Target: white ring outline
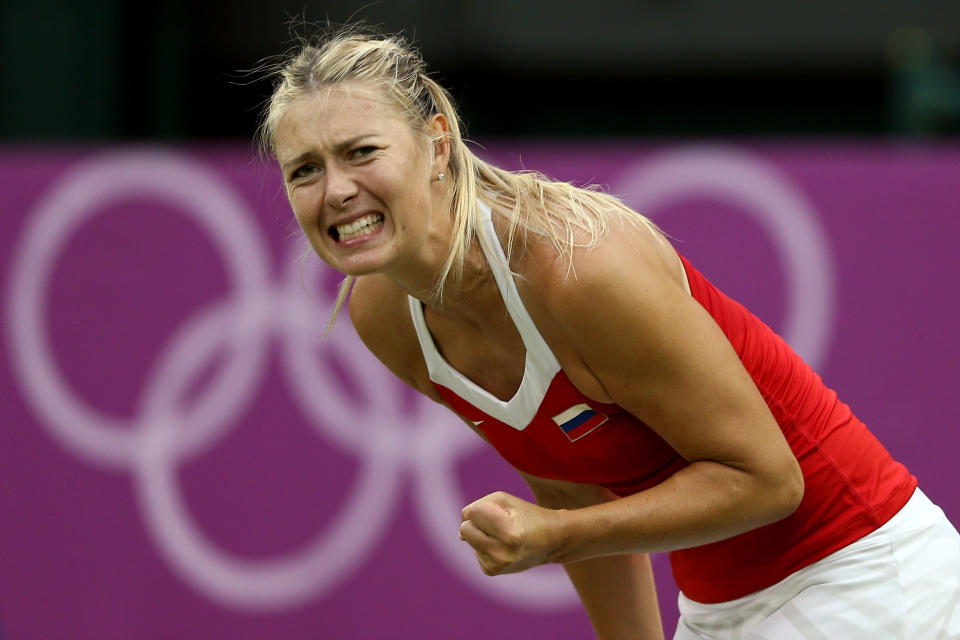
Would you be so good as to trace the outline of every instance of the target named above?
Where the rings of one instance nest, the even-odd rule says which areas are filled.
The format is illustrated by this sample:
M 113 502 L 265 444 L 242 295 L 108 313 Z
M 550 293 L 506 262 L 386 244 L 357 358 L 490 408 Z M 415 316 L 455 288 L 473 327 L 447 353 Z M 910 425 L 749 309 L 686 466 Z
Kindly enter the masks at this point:
M 241 308 L 256 308 L 260 292 L 266 291 L 266 254 L 249 221 L 250 215 L 243 202 L 204 167 L 171 153 L 155 152 L 126 152 L 95 157 L 73 168 L 45 195 L 26 223 L 23 241 L 17 246 L 12 265 L 11 288 L 8 310 L 10 321 L 10 348 L 24 395 L 55 437 L 69 450 L 90 461 L 109 468 L 128 468 L 133 458 L 137 434 L 124 428 L 124 421 L 98 411 L 77 398 L 57 368 L 52 348 L 44 336 L 46 310 L 43 282 L 48 282 L 57 254 L 71 232 L 104 205 L 128 197 L 150 197 L 173 204 L 207 231 L 220 251 L 234 285 Z M 200 427 L 193 429 L 184 444 L 193 453 L 215 435 Z M 247 351 L 242 359 L 248 366 L 224 367 L 225 371 L 257 373 L 252 366 L 258 355 Z M 222 393 L 222 383 L 213 382 L 213 390 Z
M 247 560 L 223 551 L 212 544 L 193 522 L 177 487 L 174 461 L 179 427 L 170 426 L 180 422 L 176 415 L 163 415 L 163 404 L 147 402 L 148 411 L 142 422 L 146 435 L 142 441 L 140 464 L 134 465 L 140 503 L 154 541 L 180 574 L 210 597 L 225 605 L 243 609 L 269 611 L 298 605 L 328 589 L 363 561 L 383 533 L 402 484 L 396 481 L 402 460 L 394 452 L 392 439 L 386 438 L 369 438 L 362 453 L 360 475 L 336 517 L 305 548 L 266 560 Z M 221 324 L 203 319 L 188 324 L 175 340 L 189 345 L 201 342 L 190 335 L 193 328 L 201 330 L 212 327 L 211 335 L 225 336 Z M 274 332 L 285 329 L 288 321 L 282 314 L 260 316 L 271 320 Z M 265 343 L 269 324 L 259 327 L 262 336 L 245 336 Z M 190 353 L 176 343 L 170 351 L 174 353 Z M 216 310 L 226 316 L 231 315 L 227 307 Z M 180 380 L 190 381 L 192 377 L 188 371 Z M 169 358 L 170 366 L 183 366 Z M 192 362 L 203 364 L 203 359 L 193 358 Z M 162 372 L 157 377 L 172 377 Z
M 151 532 L 165 555 L 188 581 L 224 603 L 261 609 L 276 608 L 300 601 L 333 582 L 348 569 L 348 562 L 343 562 L 326 582 L 316 579 L 318 567 L 314 566 L 307 575 L 299 571 L 297 567 L 309 566 L 311 558 L 329 559 L 323 550 L 336 549 L 349 537 L 356 538 L 346 526 L 330 545 L 319 544 L 278 561 L 248 562 L 233 558 L 208 545 L 202 536 L 191 529 L 189 518 L 175 488 L 175 481 L 164 461 L 210 443 L 240 409 L 236 404 L 217 419 L 216 408 L 227 405 L 211 401 L 200 405 L 201 424 L 213 424 L 204 437 L 189 440 L 191 447 L 176 444 L 182 429 L 169 426 L 183 423 L 185 416 L 153 414 L 140 425 L 141 446 L 135 448 L 137 460 L 143 465 L 138 484 L 144 499 L 141 504 L 154 506 L 144 509 L 145 518 L 152 522 Z M 417 507 L 429 536 L 440 535 L 434 541 L 444 560 L 457 574 L 488 595 L 516 605 L 532 592 L 538 594 L 529 604 L 537 608 L 551 609 L 575 601 L 575 595 L 565 579 L 553 589 L 548 586 L 557 577 L 549 574 L 544 581 L 533 574 L 515 576 L 517 587 L 508 586 L 508 581 L 498 580 L 499 587 L 476 571 L 471 552 L 451 535 L 441 535 L 438 525 L 441 515 L 459 514 L 460 497 L 456 492 L 455 459 L 480 445 L 477 439 L 448 435 L 465 433 L 460 429 L 448 430 L 437 421 L 428 420 L 415 430 L 413 453 L 405 460 L 395 454 L 399 433 L 382 422 L 371 438 L 358 438 L 354 435 L 335 437 L 335 441 L 356 453 L 364 449 L 360 442 L 375 443 L 368 448 L 377 462 L 374 470 L 366 466 L 360 488 L 375 486 L 379 496 L 391 496 L 400 484 L 392 480 L 400 472 L 399 464 L 406 461 L 416 473 Z M 705 153 L 703 148 L 662 155 L 643 164 L 629 182 L 631 190 L 648 180 L 661 187 L 643 191 L 649 202 L 651 194 L 662 200 L 686 190 L 685 195 L 691 195 L 691 189 L 725 197 L 744 205 L 747 211 L 760 214 L 760 220 L 778 242 L 783 240 L 785 231 L 800 230 L 803 241 L 817 240 L 817 228 L 795 222 L 815 220 L 803 206 L 803 199 L 792 193 L 788 183 L 780 181 L 773 170 L 740 152 L 722 150 L 718 153 Z M 45 308 L 38 283 L 52 268 L 51 256 L 68 234 L 94 206 L 69 211 L 73 202 L 84 201 L 68 188 L 79 189 L 75 183 L 65 179 L 44 199 L 44 205 L 28 221 L 27 238 L 13 262 L 15 266 L 10 306 L 12 317 L 10 337 L 14 347 L 11 351 L 22 361 L 39 354 L 47 366 L 53 361 L 48 345 L 42 345 L 36 332 L 42 325 Z M 23 387 L 37 389 L 37 383 L 55 386 L 64 398 L 49 411 L 48 397 L 30 399 L 35 409 L 54 430 L 54 435 L 70 449 L 95 462 L 111 466 L 124 466 L 130 462 L 133 436 L 121 438 L 122 443 L 110 442 L 113 435 L 99 425 L 106 423 L 109 429 L 115 429 L 119 423 L 94 412 L 85 412 L 82 403 L 75 402 L 58 375 L 49 367 L 47 372 L 24 373 Z M 258 249 L 256 232 L 247 237 L 249 247 L 241 252 L 247 265 L 251 256 L 261 256 L 260 269 L 246 271 L 239 288 L 249 294 L 238 310 L 232 312 L 252 319 L 246 329 L 239 327 L 228 334 L 246 335 L 262 326 L 271 303 L 286 305 L 284 316 L 290 320 L 286 330 L 302 329 L 303 309 L 289 303 L 293 298 L 284 295 L 281 300 L 269 300 L 267 285 L 266 252 Z M 113 190 L 104 201 L 130 195 L 143 196 L 143 190 L 116 188 L 117 173 L 135 180 L 144 176 L 135 171 L 139 160 L 158 161 L 157 153 L 147 154 L 121 154 L 100 162 L 89 162 L 82 170 L 107 169 Z M 166 168 L 187 166 L 187 173 L 175 172 L 174 179 L 158 186 L 154 197 L 170 200 L 169 184 L 177 184 L 188 205 L 197 191 L 183 186 L 212 177 L 204 168 L 170 154 L 162 154 L 160 165 L 170 161 Z M 690 178 L 691 167 L 726 175 L 725 180 L 757 179 L 768 188 L 758 196 L 757 192 L 745 193 L 736 189 L 739 183 Z M 806 334 L 790 329 L 786 333 L 797 346 L 798 351 L 818 347 L 825 349 L 825 332 L 810 331 Z M 202 204 L 218 201 L 222 211 L 244 211 L 242 204 L 227 186 L 219 195 L 227 194 L 227 200 L 216 200 L 218 184 L 213 178 L 214 193 L 206 193 L 198 202 Z M 763 207 L 773 202 L 791 203 L 800 207 L 786 207 L 795 224 L 776 224 Z M 65 405 L 68 410 L 80 410 L 82 429 L 91 427 L 100 431 L 74 432 L 72 427 L 60 428 Z M 164 393 L 154 392 L 170 401 L 176 397 L 176 379 L 188 380 L 190 378 L 157 373 L 157 380 L 166 380 Z M 215 224 L 208 228 L 201 213 L 201 224 L 216 241 L 230 236 L 235 227 L 220 235 L 221 228 Z M 363 546 L 371 545 L 383 527 L 364 527 L 367 535 Z M 181 371 L 189 371 L 193 365 L 182 358 L 171 356 L 166 360 L 180 363 Z M 788 263 L 788 273 L 796 276 L 797 256 L 788 253 L 794 259 Z M 356 560 L 358 555 L 339 551 L 337 558 Z M 791 290 L 791 302 L 798 298 L 802 287 L 794 286 Z M 239 376 L 248 388 L 258 377 Z M 91 433 L 99 434 L 92 446 L 83 438 Z M 356 518 L 357 509 L 348 509 L 347 522 Z M 731 156 L 735 156 L 737 171 L 729 172 Z M 181 347 L 172 351 L 189 355 L 191 348 Z M 155 370 L 164 372 L 175 365 L 161 365 Z M 375 522 L 383 526 L 389 520 L 386 516 Z M 450 464 L 437 465 L 437 457 L 441 457 Z M 130 182 L 121 178 L 121 187 L 130 186 Z M 189 344 L 188 338 L 183 338 L 176 344 Z M 262 368 L 248 365 L 240 371 Z M 832 296 L 827 296 L 826 304 L 829 311 Z M 234 383 L 221 385 L 223 389 L 231 389 Z M 249 284 L 261 277 L 260 286 Z M 192 214 L 197 212 L 188 206 L 183 209 Z M 260 358 L 248 356 L 248 364 Z M 69 176 L 75 180 L 81 169 Z M 819 291 L 833 294 L 830 287 Z M 218 246 L 229 256 L 230 249 Z M 18 350 L 18 345 L 26 345 L 23 352 Z M 816 362 L 817 357 L 807 356 L 808 360 Z M 205 566 L 204 571 L 196 571 L 197 566 Z M 38 294 L 31 295 L 31 285 Z M 333 432 L 329 429 L 323 429 L 330 436 Z M 385 401 L 379 409 L 391 404 Z M 347 503 L 362 505 L 362 501 Z M 64 215 L 64 211 L 78 215 Z
M 772 163 L 755 154 L 740 149 L 718 146 L 693 146 L 659 152 L 626 169 L 616 181 L 619 195 L 636 209 L 652 218 L 656 218 L 656 208 L 671 200 L 695 196 L 707 196 L 734 204 L 761 225 L 775 245 L 776 253 L 783 263 L 788 285 L 784 325 L 780 335 L 815 369 L 822 365 L 828 354 L 835 308 L 836 280 L 829 238 L 808 198 Z
M 326 308 L 315 297 L 322 295 L 316 281 L 331 272 L 312 252 L 302 260 L 294 259 L 299 253 L 294 243 L 288 253 L 285 296 L 286 306 L 283 314 L 288 320 L 286 330 L 281 336 L 283 370 L 289 385 L 301 409 L 311 420 L 311 425 L 320 430 L 322 435 L 344 452 L 357 453 L 365 449 L 364 441 L 370 438 L 387 438 L 396 444 L 398 455 L 402 456 L 406 450 L 401 440 L 407 429 L 395 427 L 386 419 L 393 416 L 397 422 L 401 421 L 399 407 L 403 404 L 400 395 L 402 387 L 391 378 L 383 384 L 367 385 L 364 404 L 353 403 L 337 392 L 321 396 L 317 391 L 342 389 L 343 385 L 333 372 L 318 366 L 317 353 L 331 352 L 340 356 L 340 362 L 358 363 L 360 371 L 384 371 L 383 367 L 362 343 L 354 330 L 348 326 L 341 312 L 332 337 L 321 343 L 316 337 L 318 327 L 324 327 L 333 307 Z M 308 292 L 305 296 L 299 290 L 302 285 Z M 361 387 L 363 381 L 354 379 L 354 383 Z
M 334 388 L 336 383 L 327 372 L 317 367 L 310 349 L 304 348 L 301 335 L 299 345 L 292 339 L 286 342 L 287 356 L 284 360 L 288 374 L 288 383 L 296 390 L 301 409 L 311 411 L 314 425 L 322 427 L 325 435 L 346 450 L 356 451 L 359 438 L 393 438 L 398 451 L 408 451 L 405 463 L 414 476 L 413 489 L 416 509 L 423 529 L 441 560 L 456 576 L 482 594 L 500 602 L 514 606 L 522 605 L 531 610 L 555 610 L 577 605 L 577 594 L 560 567 L 545 567 L 492 580 L 479 571 L 474 553 L 454 533 L 460 521 L 460 509 L 469 502 L 460 492 L 455 468 L 458 460 L 487 445 L 447 410 L 419 395 L 415 413 L 409 417 L 401 439 L 396 431 L 375 430 L 376 420 L 357 428 L 357 417 L 340 425 L 330 415 L 347 415 L 350 410 L 346 406 L 331 408 L 340 401 L 327 395 L 323 404 L 317 402 L 316 390 L 304 381 L 326 380 L 320 387 Z M 321 275 L 321 262 L 312 253 L 295 278 L 296 261 L 288 260 L 291 270 L 286 280 L 289 287 L 302 280 L 308 291 L 317 291 L 316 281 Z M 353 359 L 369 359 L 375 369 L 380 366 L 352 330 L 344 326 L 334 342 L 348 347 L 344 355 Z M 372 406 L 380 407 L 373 415 L 395 412 L 402 403 L 398 393 L 388 393 L 384 387 L 400 390 L 402 385 L 376 385 Z M 304 307 L 291 314 L 294 326 L 316 331 L 316 326 L 302 325 L 302 320 L 330 312 L 318 304 L 309 304 L 301 297 L 287 295 L 288 299 L 302 301 Z M 294 337 L 293 326 L 283 335 Z
M 250 340 L 251 334 L 263 331 L 276 308 L 269 294 L 266 252 L 254 230 L 250 214 L 233 190 L 202 166 L 176 154 L 152 152 L 111 153 L 82 163 L 54 185 L 30 216 L 12 268 L 9 339 L 26 398 L 57 442 L 96 465 L 132 469 L 137 477 L 139 503 L 153 539 L 174 570 L 200 592 L 229 606 L 271 610 L 300 602 L 341 577 L 362 550 L 364 554 L 390 517 L 384 508 L 400 485 L 394 481 L 399 460 L 389 454 L 391 440 L 371 438 L 363 476 L 354 491 L 361 499 L 346 504 L 337 523 L 321 532 L 321 542 L 275 561 L 248 562 L 217 551 L 195 527 L 177 491 L 170 459 L 196 451 L 230 426 L 263 371 L 266 340 Z M 175 203 L 212 236 L 235 280 L 240 296 L 231 304 L 212 305 L 185 323 L 172 339 L 172 347 L 162 353 L 149 378 L 149 393 L 141 400 L 144 413 L 133 429 L 124 432 L 122 422 L 88 409 L 76 399 L 57 371 L 51 349 L 41 334 L 45 309 L 42 282 L 49 279 L 56 253 L 68 235 L 100 206 L 121 198 L 145 196 Z M 158 408 L 179 398 L 176 380 L 189 381 L 218 340 L 248 346 L 219 379 L 207 385 L 210 400 L 197 402 L 194 408 L 205 424 L 193 425 L 189 416 L 162 413 Z M 238 319 L 231 330 L 223 331 L 224 317 Z
M 138 501 L 150 535 L 172 569 L 197 590 L 225 606 L 254 610 L 273 610 L 293 606 L 322 593 L 362 561 L 389 523 L 400 487 L 401 463 L 413 464 L 422 443 L 443 442 L 448 455 L 458 456 L 483 444 L 445 412 L 445 420 L 433 421 L 430 402 L 421 398 L 410 417 L 411 428 L 400 430 L 382 417 L 386 411 L 395 414 L 397 395 L 364 408 L 363 421 L 371 425 L 366 434 L 330 427 L 332 417 L 344 424 L 359 422 L 346 405 L 319 415 L 301 393 L 294 397 L 335 444 L 364 456 L 359 481 L 337 518 L 306 548 L 268 560 L 248 561 L 217 549 L 194 524 L 178 489 L 174 470 L 177 457 L 195 454 L 231 428 L 260 379 L 264 368 L 267 326 L 282 331 L 285 353 L 308 354 L 318 351 L 313 336 L 304 332 L 305 319 L 314 320 L 317 307 L 292 294 L 293 278 L 275 295 L 269 293 L 267 255 L 251 222 L 252 216 L 231 188 L 204 167 L 176 154 L 151 151 L 106 154 L 77 165 L 52 187 L 30 215 L 12 268 L 10 341 L 18 357 L 16 364 L 28 401 L 57 441 L 89 462 L 108 468 L 130 468 L 135 474 Z M 68 235 L 105 204 L 124 198 L 145 197 L 174 203 L 212 236 L 226 263 L 240 298 L 210 305 L 190 318 L 173 336 L 148 375 L 140 416 L 133 429 L 124 430 L 124 422 L 87 408 L 71 391 L 56 369 L 51 347 L 40 334 L 46 309 L 41 283 L 48 281 L 58 252 Z M 195 403 L 189 416 L 177 404 L 183 389 L 221 343 L 233 345 L 237 359 L 206 387 L 208 395 Z M 348 350 L 341 363 L 372 358 L 349 331 L 350 339 L 329 341 L 327 348 Z M 497 592 L 479 571 L 467 573 L 469 584 L 496 597 Z M 286 367 L 288 379 L 299 381 L 304 369 Z M 446 504 L 446 513 L 459 514 L 459 504 Z M 428 496 L 417 496 L 421 503 L 440 504 Z M 429 531 L 431 538 L 443 540 L 443 533 Z M 396 390 L 396 382 L 374 386 Z M 365 370 L 386 373 L 379 364 Z M 514 606 L 522 604 L 516 597 L 508 600 Z M 323 372 L 326 383 L 337 383 Z M 52 387 L 55 402 L 48 403 Z

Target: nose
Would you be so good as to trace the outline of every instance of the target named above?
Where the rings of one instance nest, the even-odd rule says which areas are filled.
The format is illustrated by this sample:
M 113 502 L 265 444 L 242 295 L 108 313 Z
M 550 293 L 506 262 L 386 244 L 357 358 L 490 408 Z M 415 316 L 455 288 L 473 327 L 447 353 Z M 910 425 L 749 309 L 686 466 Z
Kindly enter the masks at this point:
M 327 167 L 326 174 L 326 179 L 325 200 L 328 206 L 338 209 L 345 207 L 350 200 L 357 194 L 358 188 L 355 181 L 349 172 L 337 167 Z

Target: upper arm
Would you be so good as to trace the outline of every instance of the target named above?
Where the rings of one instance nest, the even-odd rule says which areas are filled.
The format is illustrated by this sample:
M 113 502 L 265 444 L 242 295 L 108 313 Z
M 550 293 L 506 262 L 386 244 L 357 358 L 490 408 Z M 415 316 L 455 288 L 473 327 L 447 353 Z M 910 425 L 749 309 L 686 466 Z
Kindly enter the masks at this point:
M 795 474 L 799 471 L 794 456 L 759 391 L 718 325 L 700 304 L 687 293 L 661 259 L 626 239 L 613 234 L 595 249 L 575 251 L 575 278 L 553 277 L 543 300 L 553 322 L 612 400 L 647 424 L 687 460 L 716 462 L 757 474 Z

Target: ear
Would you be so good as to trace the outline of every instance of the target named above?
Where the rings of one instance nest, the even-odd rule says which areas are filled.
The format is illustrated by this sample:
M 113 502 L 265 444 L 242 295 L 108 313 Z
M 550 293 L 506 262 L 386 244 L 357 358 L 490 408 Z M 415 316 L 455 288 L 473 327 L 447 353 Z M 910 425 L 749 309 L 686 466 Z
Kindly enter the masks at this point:
M 438 113 L 433 115 L 427 123 L 426 130 L 429 137 L 435 141 L 433 144 L 433 173 L 447 173 L 450 156 L 450 132 L 449 123 L 446 117 L 442 114 Z

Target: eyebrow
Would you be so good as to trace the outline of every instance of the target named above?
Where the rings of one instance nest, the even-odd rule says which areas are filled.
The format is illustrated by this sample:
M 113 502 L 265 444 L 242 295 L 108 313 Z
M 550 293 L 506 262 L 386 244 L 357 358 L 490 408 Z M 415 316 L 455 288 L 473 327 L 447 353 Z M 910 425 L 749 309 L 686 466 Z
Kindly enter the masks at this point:
M 367 138 L 378 135 L 374 133 L 365 133 L 346 140 L 337 144 L 332 148 L 336 152 L 340 152 Z M 284 172 L 293 166 L 301 163 L 315 155 L 314 150 L 309 150 L 302 153 L 283 164 L 282 168 Z

